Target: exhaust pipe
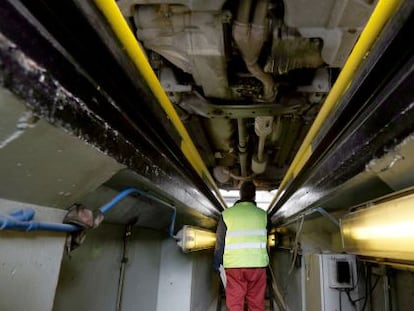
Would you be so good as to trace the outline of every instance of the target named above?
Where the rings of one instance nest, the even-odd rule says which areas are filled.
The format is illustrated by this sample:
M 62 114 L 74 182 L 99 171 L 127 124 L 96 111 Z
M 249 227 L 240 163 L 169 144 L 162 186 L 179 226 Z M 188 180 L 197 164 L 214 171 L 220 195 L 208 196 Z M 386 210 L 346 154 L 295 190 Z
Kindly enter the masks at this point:
M 266 14 L 269 3 L 269 0 L 258 0 L 256 6 L 252 23 L 249 25 L 249 19 L 252 0 L 246 0 L 241 2 L 238 10 L 237 19 L 234 23 L 233 28 L 233 38 L 239 49 L 250 73 L 256 78 L 262 82 L 264 90 L 263 93 L 263 101 L 268 102 L 273 101 L 276 95 L 276 85 L 271 75 L 264 72 L 262 68 L 258 65 L 257 61 L 264 43 L 266 34 Z

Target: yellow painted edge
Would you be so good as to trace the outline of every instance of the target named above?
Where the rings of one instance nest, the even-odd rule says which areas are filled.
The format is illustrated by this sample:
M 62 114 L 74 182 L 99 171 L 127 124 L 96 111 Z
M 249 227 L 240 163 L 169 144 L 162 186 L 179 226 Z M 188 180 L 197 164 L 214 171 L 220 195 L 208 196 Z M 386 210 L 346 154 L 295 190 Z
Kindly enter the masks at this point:
M 298 174 L 312 154 L 312 150 L 311 143 L 323 125 L 329 115 L 349 86 L 352 82 L 353 76 L 374 43 L 384 26 L 401 2 L 401 0 L 380 0 L 374 10 L 353 50 L 347 60 L 334 85 L 328 95 L 325 101 L 306 136 L 302 144 L 290 166 L 281 183 L 278 190 L 269 207 L 273 205 L 278 199 L 289 181 L 293 179 Z
M 305 164 L 312 154 L 312 145 L 308 145 L 306 149 L 304 150 L 303 155 L 300 159 L 297 166 L 293 169 L 292 170 L 292 176 L 290 177 L 294 177 L 297 176 L 300 170 Z
M 202 172 L 203 170 L 202 166 L 201 168 L 200 166 L 200 162 L 196 161 L 198 160 L 194 158 L 192 153 L 189 150 L 189 146 L 183 139 L 181 142 L 181 150 L 182 150 L 184 154 L 188 154 L 188 158 L 187 158 L 192 166 L 198 171 Z
M 181 149 L 184 154 L 193 167 L 201 177 L 206 179 L 215 192 L 217 197 L 224 206 L 226 205 L 213 178 L 209 172 L 176 111 L 161 85 L 158 79 L 147 60 L 146 56 L 129 27 L 120 10 L 115 1 L 111 0 L 93 0 L 106 18 L 123 47 L 133 63 L 141 74 L 166 113 L 181 137 L 182 141 Z

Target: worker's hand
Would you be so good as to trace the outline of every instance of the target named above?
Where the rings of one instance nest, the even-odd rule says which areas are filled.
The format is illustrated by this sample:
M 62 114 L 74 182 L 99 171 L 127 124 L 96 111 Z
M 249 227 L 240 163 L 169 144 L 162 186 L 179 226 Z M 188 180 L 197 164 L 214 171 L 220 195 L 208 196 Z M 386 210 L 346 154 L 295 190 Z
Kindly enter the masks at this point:
M 219 270 L 221 280 L 223 284 L 224 288 L 226 288 L 226 275 L 225 270 L 223 266 L 224 265 L 220 265 Z
M 213 259 L 213 268 L 215 272 L 219 273 L 220 267 L 221 265 L 222 267 L 222 259 L 217 256 L 216 255 Z

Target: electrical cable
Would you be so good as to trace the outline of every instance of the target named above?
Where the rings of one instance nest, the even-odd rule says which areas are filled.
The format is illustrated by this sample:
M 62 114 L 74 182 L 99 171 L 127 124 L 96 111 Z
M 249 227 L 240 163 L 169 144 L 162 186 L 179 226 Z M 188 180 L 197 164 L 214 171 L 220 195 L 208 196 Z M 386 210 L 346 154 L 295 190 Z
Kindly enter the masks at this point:
M 361 279 L 360 270 L 362 269 L 357 265 L 357 275 L 357 280 L 354 286 L 351 288 L 344 289 L 344 290 L 346 293 L 347 297 L 349 301 L 353 307 L 353 309 L 357 310 L 356 302 L 357 302 L 363 299 L 364 298 L 359 298 L 355 300 L 352 299 L 350 292 L 357 288 L 359 283 Z M 361 266 L 361 263 L 358 261 L 357 263 L 358 264 L 359 262 Z
M 371 277 L 371 273 L 369 268 L 367 267 L 366 269 L 367 273 L 366 271 L 365 288 L 365 297 L 363 305 L 361 311 L 364 311 L 368 300 L 368 281 Z
M 295 240 L 294 245 L 294 251 L 292 261 L 290 268 L 288 272 L 288 277 L 292 272 L 296 261 L 299 245 L 298 247 L 299 238 L 301 234 L 303 227 L 304 220 L 304 216 L 302 216 L 300 221 L 300 225 L 298 222 L 297 227 L 297 228 Z
M 355 309 L 356 309 L 356 305 L 355 303 L 359 300 L 352 300 L 351 296 L 350 295 L 350 290 L 346 290 L 345 292 L 346 292 L 348 299 L 354 308 Z
M 378 276 L 374 283 L 374 284 L 369 290 L 368 287 L 368 281 L 371 276 L 371 273 L 367 272 L 366 274 L 365 285 L 365 295 L 356 299 L 352 299 L 350 292 L 357 287 L 357 285 L 350 289 L 345 289 L 344 291 L 346 292 L 348 299 L 356 311 L 357 307 L 356 303 L 364 299 L 364 303 L 360 311 L 364 311 L 366 307 L 368 298 L 376 287 L 381 277 L 382 276 Z M 359 283 L 359 278 L 358 281 Z
M 342 311 L 342 298 L 341 300 L 342 294 L 342 290 L 339 290 L 339 311 Z
M 299 244 L 298 244 L 300 236 L 302 232 L 304 220 L 304 215 L 301 216 L 301 217 L 297 219 L 297 223 L 296 234 L 293 249 L 293 255 L 292 260 L 285 283 L 287 284 L 283 287 L 283 298 L 285 299 L 287 294 L 287 290 L 289 286 L 290 278 L 293 271 L 294 266 L 297 259 Z
M 369 291 L 370 292 L 365 294 L 367 295 L 363 298 L 365 298 L 363 308 L 362 307 L 361 311 L 364 311 L 367 304 L 368 297 L 371 295 L 372 295 L 373 292 L 378 283 L 381 278 L 381 276 L 378 276 L 372 287 Z

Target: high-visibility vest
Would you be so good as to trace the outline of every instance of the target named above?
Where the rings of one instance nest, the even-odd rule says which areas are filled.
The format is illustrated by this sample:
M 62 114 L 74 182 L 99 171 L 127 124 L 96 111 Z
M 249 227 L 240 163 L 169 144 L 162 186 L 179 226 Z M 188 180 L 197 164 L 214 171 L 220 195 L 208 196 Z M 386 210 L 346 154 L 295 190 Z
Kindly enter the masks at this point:
M 269 262 L 267 251 L 267 215 L 265 211 L 258 208 L 251 202 L 241 202 L 222 212 L 222 216 L 227 228 L 225 242 L 223 261 L 223 267 L 228 268 L 257 267 L 266 267 Z

